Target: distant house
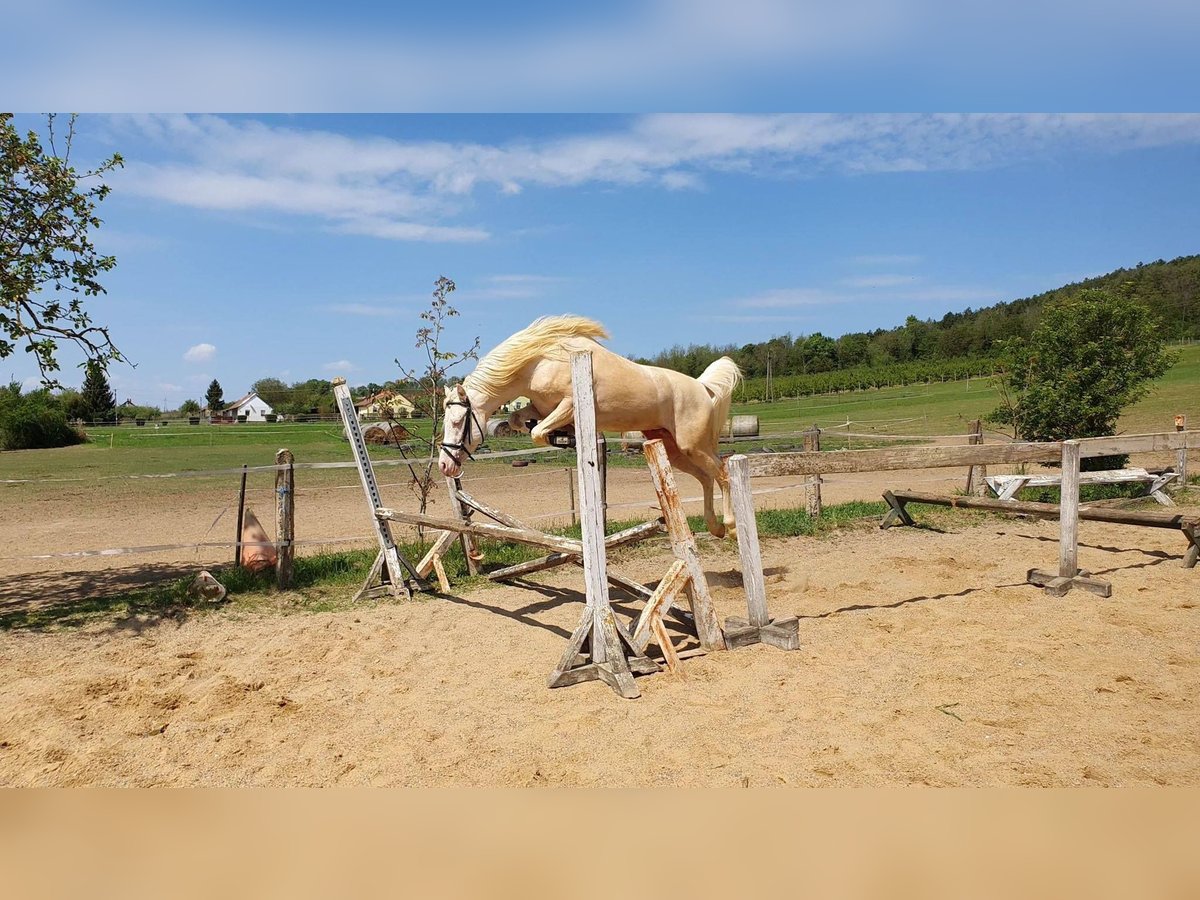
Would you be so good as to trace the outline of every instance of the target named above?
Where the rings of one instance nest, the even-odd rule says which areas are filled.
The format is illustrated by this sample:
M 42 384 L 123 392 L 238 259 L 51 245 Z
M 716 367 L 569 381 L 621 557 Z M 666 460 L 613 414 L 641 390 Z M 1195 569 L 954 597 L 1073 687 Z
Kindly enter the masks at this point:
M 384 390 L 355 402 L 355 407 L 360 420 L 394 418 L 413 418 L 414 404 L 407 398 L 400 393 L 388 390 Z
M 528 406 L 532 403 L 529 398 L 525 396 L 518 396 L 500 408 L 502 412 L 511 412 L 519 410 Z
M 235 420 L 244 415 L 247 421 L 266 421 L 266 416 L 274 412 L 271 406 L 261 399 L 254 390 L 243 397 L 220 410 L 214 418 L 225 420 Z

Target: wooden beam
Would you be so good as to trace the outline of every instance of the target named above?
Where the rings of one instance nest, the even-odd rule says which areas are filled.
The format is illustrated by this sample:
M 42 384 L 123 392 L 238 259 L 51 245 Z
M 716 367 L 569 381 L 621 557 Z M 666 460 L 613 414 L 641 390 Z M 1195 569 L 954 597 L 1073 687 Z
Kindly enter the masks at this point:
M 1061 455 L 1061 442 L 1042 443 L 1000 443 L 953 447 L 908 447 L 814 453 L 804 452 L 755 455 L 750 458 L 750 476 L 834 474 L 909 469 L 976 466 L 1058 461 Z M 1080 439 L 1081 458 L 1144 452 L 1158 452 L 1200 447 L 1200 431 Z
M 438 530 L 508 541 L 542 547 L 560 552 L 578 555 L 582 553 L 582 542 L 545 534 L 541 532 L 486 523 L 467 523 L 381 507 L 376 509 L 376 515 L 382 520 L 399 522 L 412 525 L 420 525 Z
M 1020 501 L 1004 501 L 988 498 L 940 495 L 910 490 L 887 491 L 899 504 L 920 503 L 968 509 L 978 509 L 1050 519 L 1059 519 L 1059 507 L 1055 504 Z M 1079 519 L 1084 520 L 1106 522 L 1117 524 L 1173 529 L 1179 529 L 1200 523 L 1200 515 L 1189 513 L 1152 510 L 1128 510 L 1084 506 L 1079 509 Z
M 294 562 L 294 534 L 295 528 L 294 505 L 295 490 L 294 483 L 294 457 L 289 449 L 280 449 L 276 456 L 276 466 L 287 466 L 276 470 L 276 536 L 277 552 L 276 573 L 278 589 L 283 590 L 291 587 Z

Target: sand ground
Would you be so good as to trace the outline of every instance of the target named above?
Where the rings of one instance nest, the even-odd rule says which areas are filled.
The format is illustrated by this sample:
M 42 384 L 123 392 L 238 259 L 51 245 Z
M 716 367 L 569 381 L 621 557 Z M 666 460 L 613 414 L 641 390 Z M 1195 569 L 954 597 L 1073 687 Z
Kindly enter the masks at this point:
M 1057 564 L 1056 523 L 949 515 L 934 529 L 854 527 L 824 538 L 767 539 L 763 551 L 773 615 L 799 615 L 801 650 L 789 653 L 759 647 L 686 659 L 682 674 L 639 677 L 642 698 L 624 702 L 599 682 L 550 691 L 544 685 L 583 609 L 579 572 L 564 570 L 523 586 L 492 586 L 449 598 L 374 604 L 335 613 L 240 612 L 231 606 L 200 615 L 109 622 L 80 629 L 0 634 L 0 785 L 1139 785 L 1200 783 L 1200 570 L 1179 567 L 1185 543 L 1179 533 L 1082 522 L 1081 565 L 1113 582 L 1112 600 L 1077 591 L 1057 600 L 1024 583 L 1027 568 Z M 67 496 L 0 506 L 6 554 L 201 538 L 222 498 L 146 502 L 131 520 L 127 500 Z M 208 559 L 191 551 L 154 557 L 2 562 L 0 605 L 60 602 L 195 569 Z M 348 490 L 313 492 L 307 504 L 300 487 L 298 537 L 366 534 L 362 496 Z M 477 482 L 477 495 L 530 518 L 564 509 L 565 474 Z M 720 614 L 745 614 L 736 557 L 729 544 L 703 539 L 700 548 Z M 946 471 L 828 482 L 826 501 L 877 497 L 883 487 L 949 476 Z M 670 560 L 665 545 L 644 546 L 613 558 L 612 565 L 648 584 L 660 577 Z M 651 494 L 643 472 L 614 469 L 610 503 L 647 503 Z M 798 492 L 761 495 L 759 505 L 795 505 Z M 563 491 L 529 489 L 562 477 Z M 631 615 L 639 604 L 620 599 L 617 609 Z

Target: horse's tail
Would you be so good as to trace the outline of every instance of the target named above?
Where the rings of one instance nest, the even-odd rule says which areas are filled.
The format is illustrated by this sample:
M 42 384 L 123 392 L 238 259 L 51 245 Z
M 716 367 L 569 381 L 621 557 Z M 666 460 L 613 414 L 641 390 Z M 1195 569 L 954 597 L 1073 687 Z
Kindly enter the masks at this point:
M 712 397 L 714 412 L 711 423 L 713 444 L 717 442 L 721 429 L 729 415 L 733 392 L 742 379 L 742 372 L 734 361 L 728 357 L 721 357 L 708 366 L 704 372 L 697 379 L 709 392 Z

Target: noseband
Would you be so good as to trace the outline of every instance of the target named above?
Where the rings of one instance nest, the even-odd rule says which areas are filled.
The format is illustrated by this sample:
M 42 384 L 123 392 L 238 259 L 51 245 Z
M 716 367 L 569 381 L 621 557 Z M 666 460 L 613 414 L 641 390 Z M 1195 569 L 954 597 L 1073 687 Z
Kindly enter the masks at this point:
M 456 400 L 444 402 L 444 407 L 457 406 L 466 407 L 467 413 L 464 419 L 461 435 L 457 443 L 441 443 L 441 450 L 445 451 L 455 465 L 462 465 L 450 450 L 461 450 L 469 460 L 475 461 L 468 447 L 471 436 L 472 421 L 479 430 L 481 440 L 486 436 L 484 430 L 480 425 L 472 407 L 469 397 L 461 401 Z

